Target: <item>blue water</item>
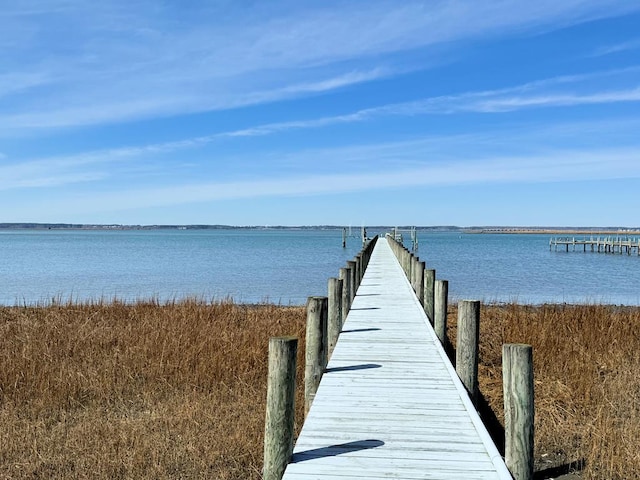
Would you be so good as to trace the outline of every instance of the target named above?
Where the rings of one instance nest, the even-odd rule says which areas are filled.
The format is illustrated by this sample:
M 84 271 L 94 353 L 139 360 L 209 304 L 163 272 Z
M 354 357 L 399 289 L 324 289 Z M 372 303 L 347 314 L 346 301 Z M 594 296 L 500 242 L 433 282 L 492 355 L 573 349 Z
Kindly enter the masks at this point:
M 138 230 L 116 231 L 0 230 L 0 305 L 47 303 L 53 299 L 81 301 L 118 298 L 127 301 L 153 298 L 164 301 L 189 297 L 211 300 L 233 297 L 237 302 L 254 303 L 267 301 L 283 304 L 303 304 L 310 295 L 326 295 L 327 278 L 337 275 L 339 269 L 360 250 L 361 244 L 358 238 L 349 238 L 347 248 L 341 248 L 341 230 Z M 640 258 L 635 256 L 573 252 L 549 252 L 549 235 L 490 235 L 419 232 L 419 255 L 428 267 L 437 269 L 437 278 L 449 280 L 450 297 L 454 300 L 465 298 L 489 301 L 518 301 L 522 303 L 561 302 L 574 303 L 594 302 L 634 305 L 640 305 Z

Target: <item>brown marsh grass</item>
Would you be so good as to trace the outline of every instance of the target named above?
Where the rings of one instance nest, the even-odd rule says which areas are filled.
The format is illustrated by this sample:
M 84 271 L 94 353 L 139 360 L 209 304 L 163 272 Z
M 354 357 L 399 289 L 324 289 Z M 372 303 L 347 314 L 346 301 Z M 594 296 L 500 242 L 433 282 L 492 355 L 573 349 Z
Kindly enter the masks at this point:
M 597 305 L 547 305 L 536 307 L 511 304 L 504 306 L 483 306 L 481 315 L 479 380 L 481 392 L 503 425 L 501 347 L 505 343 L 524 343 L 533 345 L 535 402 L 536 413 L 535 428 L 536 465 L 539 470 L 562 463 L 582 463 L 582 479 L 640 479 L 640 309 Z M 451 344 L 455 345 L 455 326 L 457 313 L 454 306 L 449 312 Z
M 268 337 L 294 334 L 300 339 L 298 363 L 301 376 L 304 351 L 304 307 L 254 306 L 188 301 L 164 305 L 149 301 L 127 306 L 121 303 L 0 308 L 0 479 L 91 478 L 185 478 L 260 479 L 266 388 Z M 541 307 L 509 306 L 483 306 L 481 325 L 480 388 L 498 419 L 502 421 L 501 345 L 510 342 L 532 343 L 534 350 L 536 401 L 536 452 L 538 468 L 584 459 L 584 479 L 640 479 L 640 309 L 593 306 L 546 305 Z M 450 310 L 450 338 L 455 345 L 455 305 Z M 302 407 L 302 379 L 299 375 L 297 406 Z M 297 424 L 299 428 L 303 415 L 299 408 Z
M 268 347 L 268 337 L 289 334 L 304 338 L 304 311 L 303 307 L 246 306 L 223 303 L 210 305 L 191 301 L 161 306 L 153 302 L 134 304 L 61 305 L 35 308 L 0 308 L 0 478 L 96 478 L 111 479 L 192 478 L 243 479 L 260 477 L 265 408 Z M 303 357 L 303 344 L 299 346 L 299 363 Z

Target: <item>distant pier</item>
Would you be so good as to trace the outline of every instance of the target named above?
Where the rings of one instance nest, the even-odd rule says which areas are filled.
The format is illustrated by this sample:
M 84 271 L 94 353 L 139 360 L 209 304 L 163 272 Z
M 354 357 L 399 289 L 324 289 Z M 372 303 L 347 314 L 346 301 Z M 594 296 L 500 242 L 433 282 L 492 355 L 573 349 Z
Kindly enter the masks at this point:
M 622 236 L 618 236 L 594 237 L 592 236 L 588 238 L 562 237 L 552 237 L 549 242 L 550 250 L 554 248 L 557 252 L 559 247 L 569 253 L 570 245 L 574 251 L 581 246 L 584 253 L 589 248 L 591 252 L 604 253 L 614 253 L 631 255 L 634 254 L 640 256 L 640 237 Z

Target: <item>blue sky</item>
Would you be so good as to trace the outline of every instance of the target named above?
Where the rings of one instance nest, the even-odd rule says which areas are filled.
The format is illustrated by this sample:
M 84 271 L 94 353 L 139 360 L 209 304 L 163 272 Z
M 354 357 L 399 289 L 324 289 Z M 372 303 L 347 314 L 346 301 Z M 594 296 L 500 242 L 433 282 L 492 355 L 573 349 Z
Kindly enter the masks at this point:
M 0 222 L 59 222 L 145 224 L 306 225 L 325 224 L 640 226 L 640 1 L 558 0 L 315 1 L 174 1 L 0 0 Z

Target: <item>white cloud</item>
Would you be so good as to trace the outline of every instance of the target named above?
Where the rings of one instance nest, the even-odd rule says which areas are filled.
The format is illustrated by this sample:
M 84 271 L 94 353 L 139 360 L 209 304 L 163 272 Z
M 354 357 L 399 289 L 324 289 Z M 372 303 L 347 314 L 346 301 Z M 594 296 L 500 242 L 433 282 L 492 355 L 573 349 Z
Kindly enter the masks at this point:
M 309 174 L 273 179 L 221 182 L 186 183 L 152 188 L 119 189 L 111 192 L 80 194 L 64 194 L 48 202 L 48 211 L 58 214 L 63 213 L 70 215 L 91 214 L 108 211 L 122 211 L 229 200 L 255 198 L 314 196 L 363 191 L 377 191 L 381 193 L 390 189 L 423 187 L 427 188 L 504 183 L 535 183 L 613 179 L 622 178 L 640 178 L 640 148 L 635 148 L 594 150 L 557 150 L 541 155 L 518 156 L 510 155 L 437 162 L 415 168 L 369 170 L 347 174 Z M 407 157 L 406 146 L 398 153 Z M 29 210 L 29 205 L 24 205 L 25 212 Z M 388 150 L 381 155 L 390 155 Z
M 4 55 L 3 63 L 18 78 L 33 79 L 21 85 L 19 93 L 5 86 L 4 93 L 9 100 L 0 124 L 3 129 L 52 127 L 97 124 L 234 107 L 321 92 L 398 73 L 398 68 L 391 54 L 461 40 L 558 28 L 576 23 L 640 10 L 636 0 L 609 1 L 577 0 L 528 2 L 512 0 L 489 2 L 443 0 L 435 2 L 392 2 L 385 0 L 348 3 L 330 1 L 312 7 L 289 1 L 253 5 L 251 9 L 234 2 L 175 4 L 141 0 L 136 2 L 108 1 L 97 4 L 74 0 L 50 2 L 48 10 L 34 1 L 18 7 L 8 5 L 0 17 L 0 39 L 0 44 L 11 41 L 12 25 L 18 22 L 25 37 Z

